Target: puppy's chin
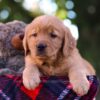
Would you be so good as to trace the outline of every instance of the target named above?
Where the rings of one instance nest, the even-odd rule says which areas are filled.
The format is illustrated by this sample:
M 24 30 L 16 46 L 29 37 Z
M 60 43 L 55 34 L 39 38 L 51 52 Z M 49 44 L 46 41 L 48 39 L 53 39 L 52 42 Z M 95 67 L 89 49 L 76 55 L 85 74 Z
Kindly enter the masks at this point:
M 47 60 L 48 57 L 46 56 L 36 56 L 37 59 L 42 60 Z
M 48 61 L 48 57 L 44 56 L 36 56 L 35 59 L 36 57 L 35 61 L 36 59 L 36 64 L 39 66 L 43 65 L 45 61 L 46 63 Z
M 38 61 L 42 63 L 43 62 L 54 62 L 56 60 L 57 56 L 58 55 L 52 52 L 52 53 L 45 52 L 45 53 L 32 52 L 31 51 L 31 55 L 36 61 L 37 62 Z
M 37 59 L 42 60 L 52 60 L 52 58 L 55 59 L 56 57 L 56 55 L 51 55 L 47 54 L 49 55 L 45 54 L 40 54 L 42 55 L 36 55 Z

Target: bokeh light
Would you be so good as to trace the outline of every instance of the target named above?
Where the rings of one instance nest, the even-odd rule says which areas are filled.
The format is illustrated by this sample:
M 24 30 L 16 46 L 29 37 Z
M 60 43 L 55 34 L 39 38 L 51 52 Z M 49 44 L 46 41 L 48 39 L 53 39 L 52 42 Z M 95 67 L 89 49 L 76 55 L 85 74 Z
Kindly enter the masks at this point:
M 66 8 L 69 9 L 73 9 L 74 8 L 74 4 L 73 1 L 70 0 L 66 2 Z
M 89 6 L 87 10 L 88 10 L 88 13 L 93 14 L 97 11 L 96 10 L 95 6 L 91 5 L 92 6 Z
M 76 17 L 76 13 L 72 10 L 68 11 L 68 18 L 73 19 L 77 18 Z
M 7 9 L 3 9 L 0 13 L 0 19 L 3 20 L 7 19 L 9 15 L 9 11 Z
M 56 12 L 57 8 L 57 7 L 56 3 L 51 0 L 41 0 L 39 4 L 40 8 L 43 12 L 43 13 L 48 14 L 52 14 Z
M 57 8 L 57 4 L 51 0 L 24 0 L 23 4 L 24 8 L 30 11 L 30 10 L 33 11 L 37 10 L 38 8 L 42 13 L 47 14 L 54 14 L 56 12 Z
M 28 10 L 33 10 L 37 9 L 39 0 L 24 0 L 23 5 L 24 8 Z

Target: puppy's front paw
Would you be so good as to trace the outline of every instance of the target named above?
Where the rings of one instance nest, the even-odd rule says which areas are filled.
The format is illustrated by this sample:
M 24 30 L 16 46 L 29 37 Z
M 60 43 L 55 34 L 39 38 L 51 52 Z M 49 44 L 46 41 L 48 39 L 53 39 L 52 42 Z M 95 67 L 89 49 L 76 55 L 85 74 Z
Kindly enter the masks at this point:
M 23 73 L 23 83 L 26 88 L 30 90 L 34 89 L 38 86 L 40 82 L 40 78 L 38 73 L 34 72 L 30 73 L 31 72 L 27 72 L 27 70 L 24 70 Z
M 88 91 L 90 87 L 89 81 L 85 78 L 81 78 L 83 77 L 79 78 L 78 78 L 71 80 L 71 82 L 73 89 L 78 95 L 82 96 L 88 93 Z

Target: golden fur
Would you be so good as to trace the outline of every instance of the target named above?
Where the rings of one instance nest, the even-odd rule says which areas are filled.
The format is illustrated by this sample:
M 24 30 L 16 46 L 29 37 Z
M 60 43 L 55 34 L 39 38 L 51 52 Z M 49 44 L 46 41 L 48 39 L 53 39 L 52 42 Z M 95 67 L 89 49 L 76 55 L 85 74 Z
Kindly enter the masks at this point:
M 88 75 L 95 75 L 95 72 L 93 68 L 86 60 L 81 57 L 76 46 L 76 42 L 74 38 L 72 36 L 69 29 L 63 25 L 63 24 L 60 20 L 53 16 L 43 15 L 44 16 L 37 17 L 37 18 L 33 20 L 33 22 L 28 25 L 27 26 L 25 30 L 25 35 L 23 41 L 23 45 L 25 52 L 25 68 L 23 72 L 23 83 L 27 89 L 34 89 L 40 82 L 40 78 L 41 73 L 45 75 L 51 75 L 60 76 L 64 75 L 68 76 L 71 83 L 73 87 L 73 90 L 78 94 L 83 95 L 87 93 L 90 85 L 86 77 Z M 46 45 L 45 52 L 39 54 L 37 51 L 37 45 L 41 44 Z

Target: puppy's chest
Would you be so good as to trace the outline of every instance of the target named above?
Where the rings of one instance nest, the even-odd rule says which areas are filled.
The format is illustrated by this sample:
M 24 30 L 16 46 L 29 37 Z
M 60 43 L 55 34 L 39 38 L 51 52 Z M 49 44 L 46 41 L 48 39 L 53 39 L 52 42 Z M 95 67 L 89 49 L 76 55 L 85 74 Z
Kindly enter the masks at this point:
M 56 63 L 52 64 L 46 64 L 46 63 L 41 66 L 40 69 L 40 70 L 43 74 L 51 76 L 51 75 L 58 76 L 67 75 L 68 70 L 66 65 L 65 67 L 62 61 L 61 63 L 57 63 L 56 65 Z
M 38 67 L 41 73 L 45 75 L 52 75 L 53 71 L 52 69 L 53 67 L 47 63 L 43 63 L 42 65 L 38 65 Z

